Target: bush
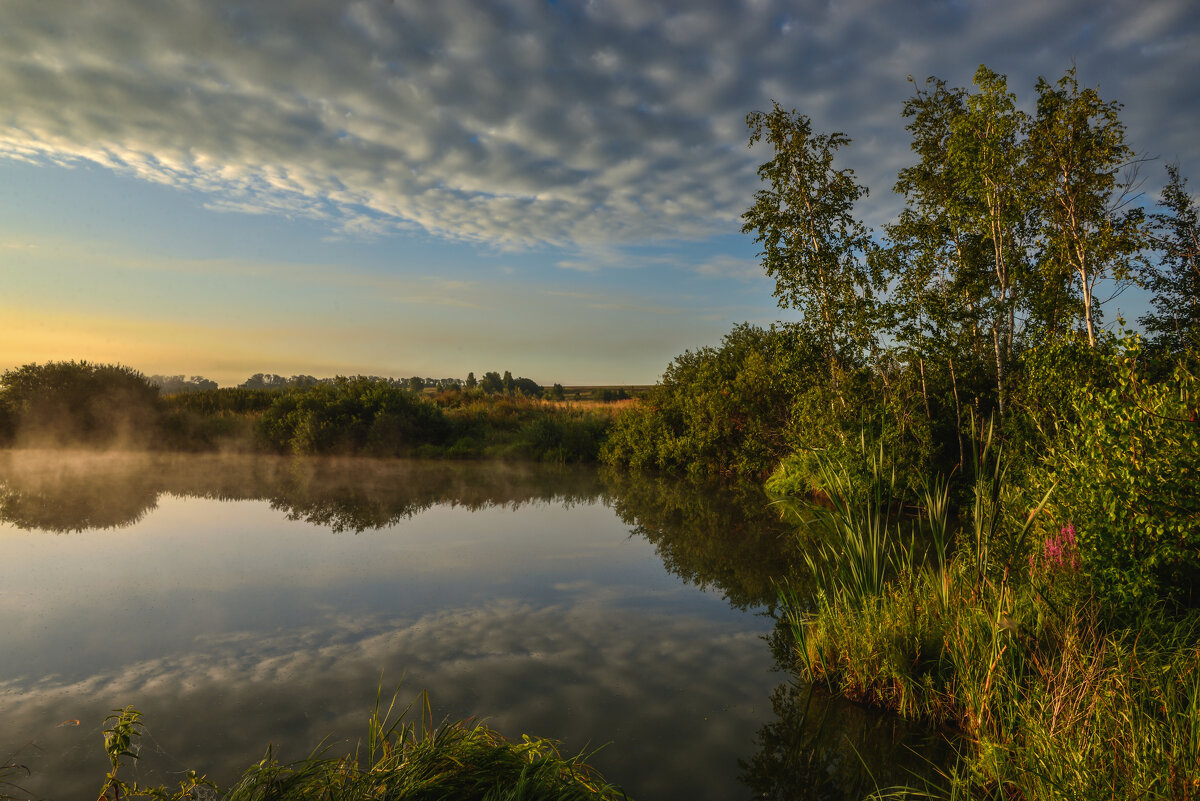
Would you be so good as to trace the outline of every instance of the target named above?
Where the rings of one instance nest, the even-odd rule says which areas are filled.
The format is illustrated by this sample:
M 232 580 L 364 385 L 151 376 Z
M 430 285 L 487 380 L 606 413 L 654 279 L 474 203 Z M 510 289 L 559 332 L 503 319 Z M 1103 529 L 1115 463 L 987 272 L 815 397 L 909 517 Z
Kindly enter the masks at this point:
M 617 418 L 603 452 L 603 459 L 611 464 L 679 470 L 695 476 L 735 474 L 758 478 L 770 472 L 789 449 L 786 435 L 791 418 L 793 399 L 802 385 L 815 379 L 821 362 L 812 343 L 795 329 L 774 325 L 769 330 L 743 323 L 732 330 L 718 347 L 686 352 L 670 363 L 662 379 L 637 405 Z
M 1057 419 L 1040 465 L 1034 470 L 1033 481 L 1045 486 L 1058 482 L 1051 503 L 1055 526 L 1072 524 L 1077 534 L 1083 568 L 1100 598 L 1117 614 L 1131 614 L 1157 601 L 1193 602 L 1200 577 L 1200 434 L 1197 411 L 1200 398 L 1196 353 L 1179 358 L 1166 378 L 1153 380 L 1153 366 L 1145 362 L 1140 339 L 1127 336 L 1106 359 L 1104 373 L 1111 386 L 1080 385 L 1071 393 Z
M 395 456 L 413 453 L 422 445 L 442 443 L 447 431 L 447 423 L 441 410 L 432 403 L 384 381 L 339 377 L 332 382 L 317 384 L 300 391 L 279 395 L 263 415 L 258 425 L 259 435 L 270 448 L 301 454 L 345 454 L 360 453 L 377 456 Z
M 144 446 L 156 441 L 161 411 L 158 389 L 139 372 L 123 366 L 70 361 L 27 365 L 6 371 L 0 378 L 0 436 L 6 436 L 9 443 L 50 447 L 69 446 L 99 447 Z

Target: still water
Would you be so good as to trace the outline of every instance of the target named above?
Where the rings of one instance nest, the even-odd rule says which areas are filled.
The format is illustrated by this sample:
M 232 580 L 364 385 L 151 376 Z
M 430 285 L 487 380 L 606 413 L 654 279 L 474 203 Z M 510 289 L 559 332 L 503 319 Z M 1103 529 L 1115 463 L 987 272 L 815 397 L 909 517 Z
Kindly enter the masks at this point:
M 788 572 L 792 541 L 758 490 L 560 467 L 365 460 L 290 460 L 255 457 L 145 456 L 0 452 L 0 756 L 29 767 L 10 795 L 58 799 L 95 798 L 107 765 L 102 749 L 102 720 L 111 709 L 134 704 L 148 722 L 136 775 L 157 783 L 193 767 L 226 787 L 271 744 L 284 759 L 303 757 L 323 743 L 339 754 L 355 749 L 381 686 L 385 701 L 397 690 L 402 704 L 428 690 L 435 719 L 478 716 L 509 737 L 534 734 L 561 740 L 565 754 L 602 748 L 590 761 L 635 799 L 839 798 L 860 795 L 864 753 L 878 782 L 895 778 L 928 738 L 897 723 L 794 685 L 786 669 L 788 650 L 772 612 L 772 579 Z

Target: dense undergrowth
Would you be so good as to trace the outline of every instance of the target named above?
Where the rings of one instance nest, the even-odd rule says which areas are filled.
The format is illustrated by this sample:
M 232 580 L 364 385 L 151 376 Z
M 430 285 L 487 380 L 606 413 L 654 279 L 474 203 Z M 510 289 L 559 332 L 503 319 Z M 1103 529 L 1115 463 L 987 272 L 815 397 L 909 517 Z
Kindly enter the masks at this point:
M 1135 498 L 1116 505 L 1093 504 L 1092 494 L 1109 491 L 1059 467 L 1040 469 L 1052 486 L 1040 495 L 1013 483 L 1010 462 L 990 425 L 975 435 L 970 478 L 957 520 L 952 515 L 948 481 L 938 478 L 913 496 L 898 482 L 884 451 L 870 446 L 853 469 L 833 456 L 818 457 L 818 477 L 829 503 L 818 507 L 784 495 L 778 501 L 794 519 L 805 521 L 800 543 L 815 596 L 802 596 L 782 583 L 781 604 L 795 640 L 796 666 L 801 675 L 849 697 L 958 730 L 969 745 L 941 788 L 924 788 L 938 796 L 1010 799 L 1103 798 L 1200 798 L 1200 612 L 1194 609 L 1194 580 L 1200 557 L 1196 515 L 1140 512 Z M 1136 467 L 1147 475 L 1135 487 L 1174 486 L 1175 474 L 1194 475 L 1197 459 L 1194 434 L 1181 438 L 1169 427 L 1139 428 L 1139 450 L 1094 453 L 1094 437 L 1112 429 L 1127 437 L 1141 414 L 1167 418 L 1196 401 L 1186 381 L 1170 399 L 1144 386 L 1125 416 L 1105 409 L 1103 401 L 1076 399 L 1062 418 L 1076 420 L 1069 436 L 1046 453 L 1052 465 L 1075 464 L 1087 454 L 1116 471 Z M 1127 386 L 1136 369 L 1127 361 L 1113 374 L 1117 387 Z M 869 491 L 858 490 L 855 471 L 868 464 Z M 1121 546 L 1133 539 L 1144 547 L 1131 553 Z M 1111 400 L 1130 406 L 1131 397 L 1117 392 Z M 1155 548 L 1155 537 L 1166 533 L 1170 543 Z

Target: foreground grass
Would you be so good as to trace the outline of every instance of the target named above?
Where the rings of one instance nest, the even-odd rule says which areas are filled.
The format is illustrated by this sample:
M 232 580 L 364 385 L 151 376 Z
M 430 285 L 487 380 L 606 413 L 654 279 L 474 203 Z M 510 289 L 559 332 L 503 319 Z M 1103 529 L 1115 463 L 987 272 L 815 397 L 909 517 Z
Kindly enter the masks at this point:
M 797 598 L 788 598 L 800 672 L 810 681 L 820 681 L 849 697 L 960 730 L 972 745 L 942 791 L 951 796 L 1014 799 L 1104 798 L 1200 799 L 1200 621 L 1196 616 L 1150 629 L 1105 631 L 1094 608 L 1086 603 L 1055 614 L 1031 592 L 975 591 L 954 562 L 947 606 L 939 602 L 926 577 L 902 576 L 890 583 L 885 593 L 857 608 L 835 601 L 810 612 L 798 612 Z
M 848 474 L 837 465 L 824 465 L 823 483 L 831 495 L 831 508 L 811 510 L 807 565 L 818 590 L 815 598 L 800 598 L 787 584 L 781 587 L 781 604 L 795 639 L 796 670 L 804 677 L 854 699 L 959 731 L 967 747 L 940 786 L 878 792 L 878 796 L 1010 799 L 1200 799 L 1200 614 L 1147 610 L 1137 625 L 1115 626 L 1090 594 L 1080 568 L 1070 525 L 1037 543 L 1028 558 L 1005 558 L 1003 544 L 1028 540 L 1032 515 L 1005 515 L 1001 469 L 977 480 L 974 506 L 959 534 L 958 548 L 948 557 L 945 484 L 928 489 L 922 498 L 923 519 L 904 521 L 891 517 L 893 490 L 879 457 L 874 470 L 875 494 L 850 496 Z M 933 545 L 925 563 L 915 557 L 912 533 L 919 527 Z
M 223 790 L 192 770 L 176 789 L 128 782 L 123 778 L 128 761 L 136 758 L 136 743 L 142 732 L 141 714 L 131 707 L 115 711 L 106 721 L 105 748 L 112 766 L 101 788 L 99 798 L 114 801 L 139 798 L 166 801 L 219 798 L 228 801 L 383 801 L 615 801 L 628 797 L 587 764 L 583 755 L 563 757 L 554 741 L 526 736 L 519 742 L 508 740 L 481 722 L 470 720 L 433 725 L 427 697 L 423 696 L 419 721 L 410 719 L 411 706 L 393 719 L 394 704 L 382 713 L 378 705 L 368 724 L 367 742 L 354 753 L 339 756 L 320 750 L 297 762 L 281 763 L 271 749 L 231 787 Z M 14 781 L 18 765 L 0 766 L 0 799 L 15 799 L 5 793 L 6 780 Z

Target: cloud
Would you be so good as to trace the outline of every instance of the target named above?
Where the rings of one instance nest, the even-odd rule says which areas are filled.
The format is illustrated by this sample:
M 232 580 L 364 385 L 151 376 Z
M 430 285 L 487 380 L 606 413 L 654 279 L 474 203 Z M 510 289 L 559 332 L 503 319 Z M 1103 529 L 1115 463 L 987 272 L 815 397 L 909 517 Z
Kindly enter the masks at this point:
M 910 91 L 904 77 L 936 74 L 962 86 L 981 61 L 1009 75 L 1019 96 L 1028 103 L 1037 74 L 1058 75 L 1075 59 L 1084 82 L 1127 104 L 1125 116 L 1135 148 L 1184 162 L 1185 174 L 1200 167 L 1195 141 L 1200 90 L 1188 77 L 1200 71 L 1200 7 L 1186 1 L 1089 3 L 884 2 L 697 2 L 680 7 L 630 0 L 547 4 L 541 0 L 451 1 L 432 3 L 211 2 L 188 0 L 160 7 L 130 0 L 93 0 L 66 13 L 40 0 L 9 0 L 0 50 L 0 91 L 7 100 L 0 122 L 0 153 L 12 159 L 60 164 L 93 162 L 145 180 L 209 192 L 209 208 L 324 218 L 336 235 L 356 237 L 409 229 L 502 247 L 614 245 L 733 232 L 756 185 L 757 153 L 746 148 L 745 113 L 775 100 L 811 115 L 818 130 L 846 130 L 856 141 L 846 159 L 874 191 L 863 210 L 876 226 L 897 209 L 888 191 L 898 168 L 911 161 L 899 108 Z M 586 260 L 566 260 L 563 267 L 580 270 Z
M 757 260 L 742 258 L 726 255 L 717 255 L 695 266 L 695 272 L 701 275 L 713 277 L 726 277 L 742 279 L 757 279 L 763 276 L 763 267 Z

